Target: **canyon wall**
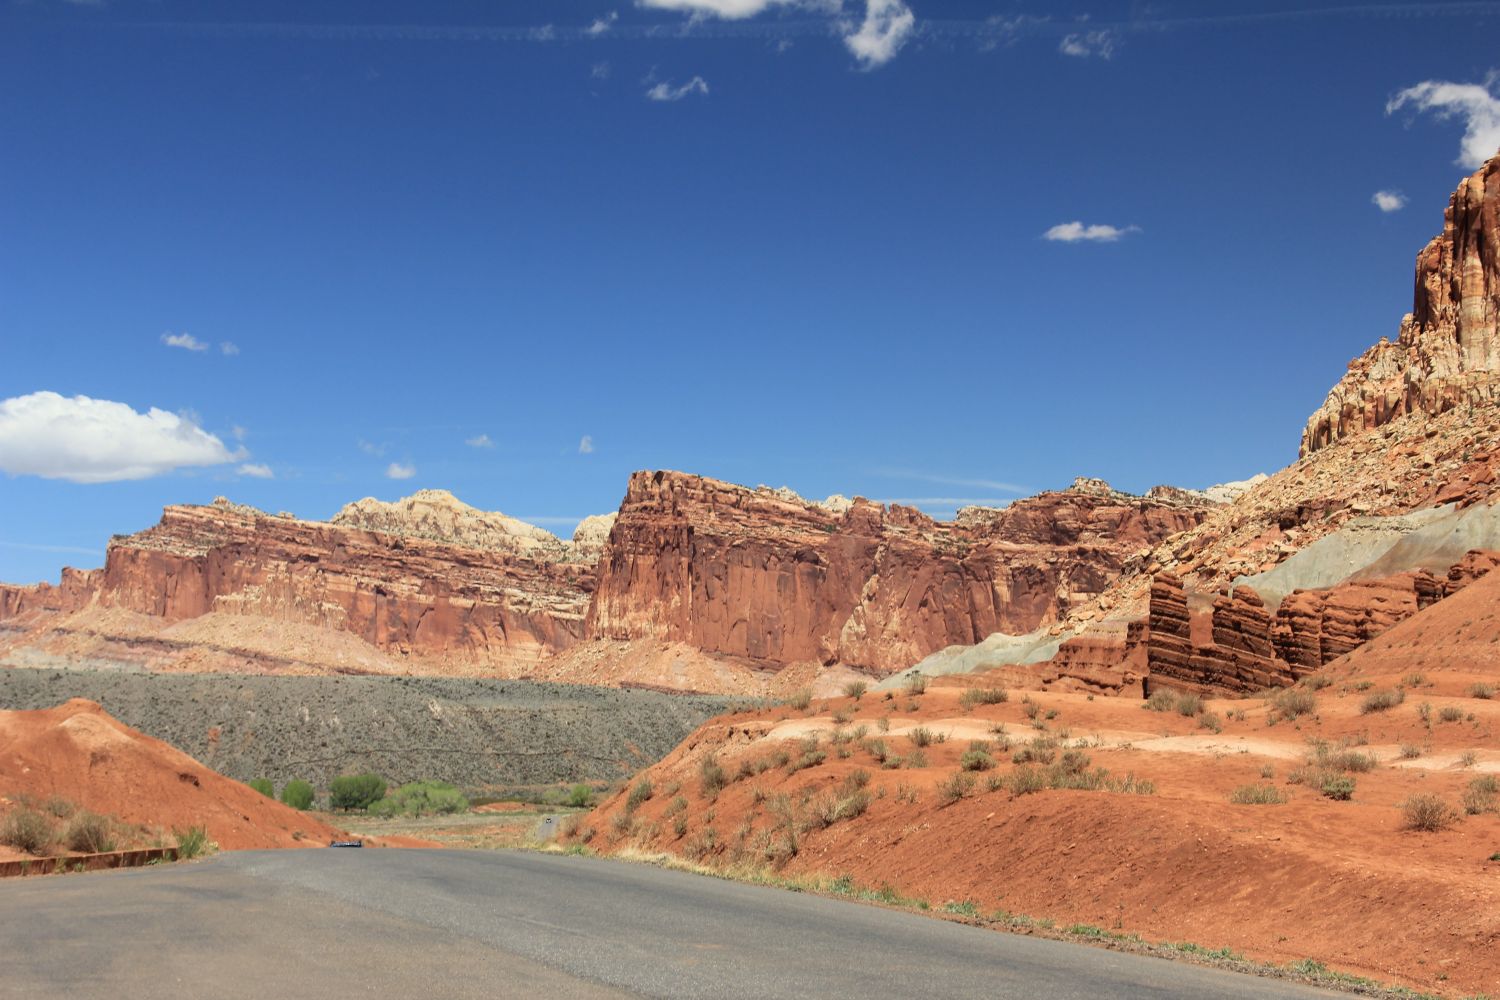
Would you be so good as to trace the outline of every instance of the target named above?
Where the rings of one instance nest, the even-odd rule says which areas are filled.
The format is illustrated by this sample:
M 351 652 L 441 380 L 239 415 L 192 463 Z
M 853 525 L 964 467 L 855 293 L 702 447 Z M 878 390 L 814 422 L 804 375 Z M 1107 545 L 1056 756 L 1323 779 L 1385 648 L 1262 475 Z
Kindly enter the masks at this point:
M 672 471 L 634 474 L 599 567 L 598 587 L 585 627 L 591 637 L 624 640 L 647 638 L 685 643 L 710 652 L 776 664 L 803 662 L 840 663 L 880 674 L 903 668 L 947 645 L 976 643 L 995 632 L 1024 633 L 1057 620 L 1075 603 L 1101 592 L 1128 559 L 1169 536 L 1200 524 L 1213 505 L 1200 497 L 1165 491 L 1149 497 L 1127 497 L 1096 481 L 1082 480 L 1071 490 L 1041 494 L 1000 509 L 966 508 L 953 523 L 937 522 L 912 508 L 861 501 L 814 504 L 780 491 L 754 490 Z

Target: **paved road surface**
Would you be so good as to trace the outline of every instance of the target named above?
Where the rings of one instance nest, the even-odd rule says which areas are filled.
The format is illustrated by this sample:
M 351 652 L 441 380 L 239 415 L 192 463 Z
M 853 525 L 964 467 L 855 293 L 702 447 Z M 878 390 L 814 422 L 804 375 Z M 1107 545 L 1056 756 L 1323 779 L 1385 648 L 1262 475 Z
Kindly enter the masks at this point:
M 1331 995 L 1272 981 L 1076 945 L 1008 935 L 901 912 L 600 859 L 505 852 L 366 850 L 236 852 L 189 865 L 0 881 L 0 997 L 141 998 L 408 998 L 797 997 L 887 1000 L 910 997 L 1064 998 L 1313 998 Z

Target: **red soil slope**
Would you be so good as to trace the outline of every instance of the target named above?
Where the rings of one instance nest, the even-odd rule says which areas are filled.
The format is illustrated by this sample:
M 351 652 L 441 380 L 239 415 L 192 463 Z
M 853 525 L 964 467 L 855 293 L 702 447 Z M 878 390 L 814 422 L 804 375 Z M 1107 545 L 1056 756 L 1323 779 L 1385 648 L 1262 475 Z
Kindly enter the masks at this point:
M 226 850 L 325 845 L 341 833 L 315 817 L 273 801 L 241 783 L 218 774 L 173 747 L 130 728 L 108 715 L 97 703 L 74 698 L 56 708 L 36 711 L 0 711 L 0 794 L 13 800 L 23 795 L 39 798 L 59 797 L 90 811 L 112 816 L 127 823 L 170 830 L 195 826 L 205 826 L 210 839 Z

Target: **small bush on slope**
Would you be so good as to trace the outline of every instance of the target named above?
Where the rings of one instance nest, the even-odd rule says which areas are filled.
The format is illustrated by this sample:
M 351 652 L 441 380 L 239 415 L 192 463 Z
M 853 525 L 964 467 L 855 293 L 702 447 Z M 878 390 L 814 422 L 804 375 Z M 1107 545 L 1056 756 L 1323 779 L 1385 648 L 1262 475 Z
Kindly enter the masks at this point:
M 247 782 L 248 786 L 268 798 L 275 798 L 274 786 L 270 779 L 264 778 L 255 778 Z
M 78 812 L 68 826 L 64 836 L 64 842 L 70 850 L 85 853 L 103 853 L 115 850 L 116 844 L 113 832 L 113 824 L 105 817 L 89 812 Z
M 0 841 L 27 853 L 41 856 L 53 840 L 52 824 L 42 814 L 30 809 L 20 808 L 12 811 L 0 825 Z
M 300 779 L 293 779 L 284 785 L 281 794 L 281 802 L 293 808 L 304 811 L 311 808 L 315 797 L 313 788 L 310 783 Z

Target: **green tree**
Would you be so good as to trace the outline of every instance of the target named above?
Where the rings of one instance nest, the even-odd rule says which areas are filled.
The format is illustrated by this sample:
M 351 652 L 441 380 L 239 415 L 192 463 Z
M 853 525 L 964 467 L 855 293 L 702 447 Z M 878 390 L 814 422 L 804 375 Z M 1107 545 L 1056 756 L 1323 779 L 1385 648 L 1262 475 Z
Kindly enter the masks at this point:
M 285 804 L 299 810 L 306 810 L 312 807 L 314 799 L 314 788 L 307 782 L 300 779 L 294 779 L 285 784 L 281 793 L 281 801 Z
M 345 775 L 334 778 L 330 784 L 330 804 L 334 809 L 353 810 L 367 810 L 374 803 L 384 797 L 387 785 L 384 779 L 374 774 L 366 773 L 357 775 Z

